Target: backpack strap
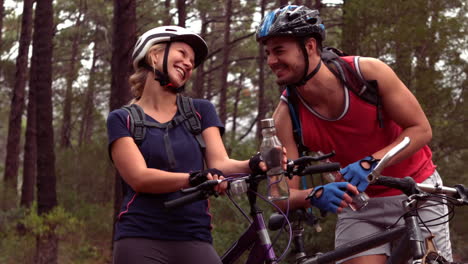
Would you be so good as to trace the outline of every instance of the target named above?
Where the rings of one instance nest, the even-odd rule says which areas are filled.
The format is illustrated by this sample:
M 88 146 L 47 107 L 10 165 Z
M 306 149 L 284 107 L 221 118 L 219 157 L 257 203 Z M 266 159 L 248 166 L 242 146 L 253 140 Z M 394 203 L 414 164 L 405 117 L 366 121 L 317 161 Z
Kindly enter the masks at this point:
M 135 104 L 130 104 L 132 105 L 128 105 L 121 107 L 128 112 L 130 116 L 129 121 L 129 126 L 128 128 L 135 142 L 138 146 L 140 146 L 145 137 L 146 133 L 146 130 L 144 124 L 145 115 L 143 109 L 139 106 Z
M 340 57 L 348 55 L 337 49 L 329 47 L 324 47 L 321 57 L 325 64 L 332 73 L 348 87 L 349 89 L 363 100 L 377 107 L 377 119 L 379 123 L 379 127 L 383 128 L 382 102 L 378 90 L 378 84 L 376 80 L 365 80 L 361 74 L 347 62 Z M 352 58 L 356 61 L 359 57 L 356 56 Z M 347 77 L 354 78 L 351 80 Z
M 290 116 L 292 121 L 293 129 L 293 135 L 298 151 L 300 157 L 307 155 L 310 150 L 303 144 L 302 137 L 302 131 L 299 114 L 298 107 L 298 98 L 294 88 L 287 85 L 285 92 L 286 91 L 285 95 L 287 99 Z M 306 177 L 301 177 L 301 184 L 303 189 L 307 189 L 307 181 Z
M 128 112 L 130 116 L 129 121 L 129 126 L 128 128 L 136 144 L 139 146 L 141 145 L 146 135 L 146 127 L 155 127 L 165 129 L 171 124 L 167 123 L 163 124 L 146 120 L 144 111 L 139 105 L 135 104 L 130 104 L 132 105 L 128 105 L 121 107 Z
M 177 166 L 169 135 L 169 130 L 174 127 L 183 122 L 184 118 L 182 116 L 178 116 L 169 122 L 163 124 L 146 120 L 144 111 L 139 105 L 135 104 L 131 104 L 123 107 L 122 108 L 128 112 L 130 116 L 129 121 L 129 126 L 128 128 L 134 140 L 138 147 L 140 147 L 145 138 L 146 132 L 146 127 L 154 127 L 164 129 L 165 133 L 163 138 L 167 156 L 171 168 L 175 168 Z
M 206 145 L 201 134 L 202 130 L 201 124 L 200 117 L 195 108 L 193 104 L 193 99 L 189 97 L 178 95 L 177 98 L 177 103 L 180 113 L 184 118 L 186 122 L 183 122 L 185 126 L 195 137 L 203 152 L 206 148 Z
M 302 139 L 302 130 L 299 116 L 298 105 L 298 98 L 294 88 L 287 85 L 286 90 L 286 94 L 285 94 L 288 101 L 288 105 L 290 116 L 292 121 L 293 129 L 293 134 L 298 150 L 300 156 L 308 155 L 309 149 L 303 144 Z

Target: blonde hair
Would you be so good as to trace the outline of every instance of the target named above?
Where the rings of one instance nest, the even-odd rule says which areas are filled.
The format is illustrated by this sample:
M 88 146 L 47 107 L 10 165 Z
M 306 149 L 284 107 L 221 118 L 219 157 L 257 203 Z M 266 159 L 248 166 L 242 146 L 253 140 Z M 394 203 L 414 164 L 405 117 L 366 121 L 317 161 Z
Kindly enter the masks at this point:
M 133 74 L 129 78 L 130 89 L 132 94 L 134 98 L 131 100 L 130 104 L 135 102 L 140 99 L 143 93 L 144 88 L 148 74 L 151 71 L 147 67 L 139 66 Z M 152 65 L 152 61 L 150 55 L 164 50 L 167 44 L 164 43 L 158 43 L 149 48 L 145 56 L 145 63 L 151 67 L 153 67 L 156 65 Z

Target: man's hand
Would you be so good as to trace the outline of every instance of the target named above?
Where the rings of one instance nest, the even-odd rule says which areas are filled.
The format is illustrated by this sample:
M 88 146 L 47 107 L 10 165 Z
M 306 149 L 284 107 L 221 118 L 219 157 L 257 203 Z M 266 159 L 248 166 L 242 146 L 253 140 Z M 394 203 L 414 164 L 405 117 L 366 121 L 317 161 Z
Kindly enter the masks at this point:
M 334 182 L 322 186 L 318 186 L 313 189 L 306 199 L 310 199 L 310 204 L 322 210 L 331 212 L 335 213 L 339 213 L 352 202 L 352 198 L 347 193 L 357 194 L 358 192 L 355 186 L 353 186 L 347 182 Z
M 372 170 L 376 167 L 379 161 L 371 156 L 368 156 L 361 160 L 355 162 L 340 170 L 340 172 L 343 176 L 344 179 L 353 185 L 357 187 L 360 192 L 365 191 L 369 184 L 367 177 Z

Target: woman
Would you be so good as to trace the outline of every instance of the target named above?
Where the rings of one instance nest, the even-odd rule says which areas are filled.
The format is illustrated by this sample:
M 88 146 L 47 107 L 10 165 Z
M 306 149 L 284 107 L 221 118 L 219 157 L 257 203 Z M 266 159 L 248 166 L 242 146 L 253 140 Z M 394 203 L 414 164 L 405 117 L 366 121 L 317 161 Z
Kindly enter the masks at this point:
M 202 136 L 207 147 L 203 152 L 194 136 L 181 124 L 175 125 L 168 129 L 153 127 L 146 127 L 146 136 L 140 145 L 135 144 L 128 126 L 130 117 L 127 111 L 120 109 L 111 112 L 107 120 L 110 154 L 117 169 L 125 182 L 126 192 L 116 225 L 114 243 L 114 263 L 221 263 L 220 259 L 211 244 L 212 240 L 210 223 L 211 217 L 209 213 L 207 200 L 199 201 L 179 208 L 168 210 L 163 207 L 164 202 L 181 196 L 180 189 L 195 186 L 209 179 L 222 179 L 223 172 L 227 174 L 242 172 L 251 172 L 250 167 L 259 170 L 259 161 L 258 157 L 251 162 L 232 160 L 228 156 L 221 138 L 224 128 L 217 115 L 214 107 L 208 100 L 194 99 L 193 104 L 201 118 Z M 149 30 L 140 37 L 133 52 L 133 64 L 135 72 L 130 78 L 131 87 L 134 97 L 133 103 L 139 105 L 145 112 L 145 119 L 162 125 L 171 123 L 180 113 L 176 100 L 179 93 L 192 74 L 192 70 L 206 58 L 208 49 L 205 41 L 199 36 L 184 28 L 173 26 L 165 26 Z M 226 189 L 225 185 L 217 186 L 217 191 L 222 192 Z M 203 170 L 205 160 L 207 167 L 213 169 Z

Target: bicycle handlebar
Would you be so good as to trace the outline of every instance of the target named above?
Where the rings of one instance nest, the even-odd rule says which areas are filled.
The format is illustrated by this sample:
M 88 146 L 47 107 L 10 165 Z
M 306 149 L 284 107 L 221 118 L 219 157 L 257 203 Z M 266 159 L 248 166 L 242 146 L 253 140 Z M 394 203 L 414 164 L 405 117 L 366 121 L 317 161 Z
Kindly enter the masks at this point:
M 209 180 L 195 187 L 190 188 L 181 190 L 185 194 L 181 197 L 171 200 L 164 202 L 164 207 L 170 209 L 168 208 L 173 208 L 182 206 L 199 200 L 203 200 L 208 198 L 208 196 L 214 194 L 215 192 L 212 188 L 223 180 Z
M 221 180 L 213 180 L 207 181 L 195 187 L 181 190 L 184 195 L 176 199 L 164 202 L 164 207 L 169 208 L 173 208 L 191 203 L 196 201 L 205 199 L 216 193 L 213 189 L 214 186 L 224 181 L 229 181 L 235 179 L 245 179 L 247 182 L 258 181 L 266 179 L 266 175 L 262 174 L 260 175 L 249 175 L 242 177 L 232 177 Z M 301 176 L 311 174 L 335 171 L 340 170 L 340 164 L 336 162 L 326 163 L 306 166 L 309 162 L 322 160 L 335 154 L 333 153 L 328 154 L 317 157 L 305 156 L 293 161 L 288 161 L 286 174 L 291 174 Z M 298 168 L 294 167 L 298 164 Z
M 305 168 L 302 172 L 297 172 L 297 174 L 295 175 L 302 176 L 312 174 L 322 173 L 327 172 L 338 171 L 340 168 L 340 163 L 336 162 L 329 162 L 331 163 L 326 163 L 309 166 Z
M 382 171 L 390 160 L 409 145 L 410 141 L 409 137 L 405 137 L 400 143 L 387 152 L 372 172 L 368 176 L 369 183 L 372 184 L 386 186 L 400 190 L 408 196 L 421 193 L 421 192 L 446 194 L 457 198 L 458 202 L 462 204 L 468 205 L 468 189 L 462 185 L 457 185 L 453 188 L 439 185 L 421 184 L 417 184 L 412 177 L 398 178 L 385 176 L 381 176 Z
M 383 158 L 380 161 L 372 172 L 368 175 L 368 179 L 371 184 L 375 182 L 377 178 L 379 178 L 381 175 L 382 170 L 386 167 L 388 162 L 397 154 L 407 147 L 410 143 L 410 141 L 411 141 L 409 137 L 405 137 L 402 141 L 385 154 Z
M 460 184 L 456 185 L 453 187 L 448 187 L 446 186 L 416 183 L 413 178 L 409 177 L 401 178 L 397 178 L 385 176 L 381 176 L 372 184 L 380 185 L 397 189 L 402 191 L 405 195 L 410 196 L 414 194 L 418 194 L 423 192 L 433 194 L 445 194 L 449 196 L 453 197 L 457 199 L 459 204 L 468 205 L 468 188 Z

